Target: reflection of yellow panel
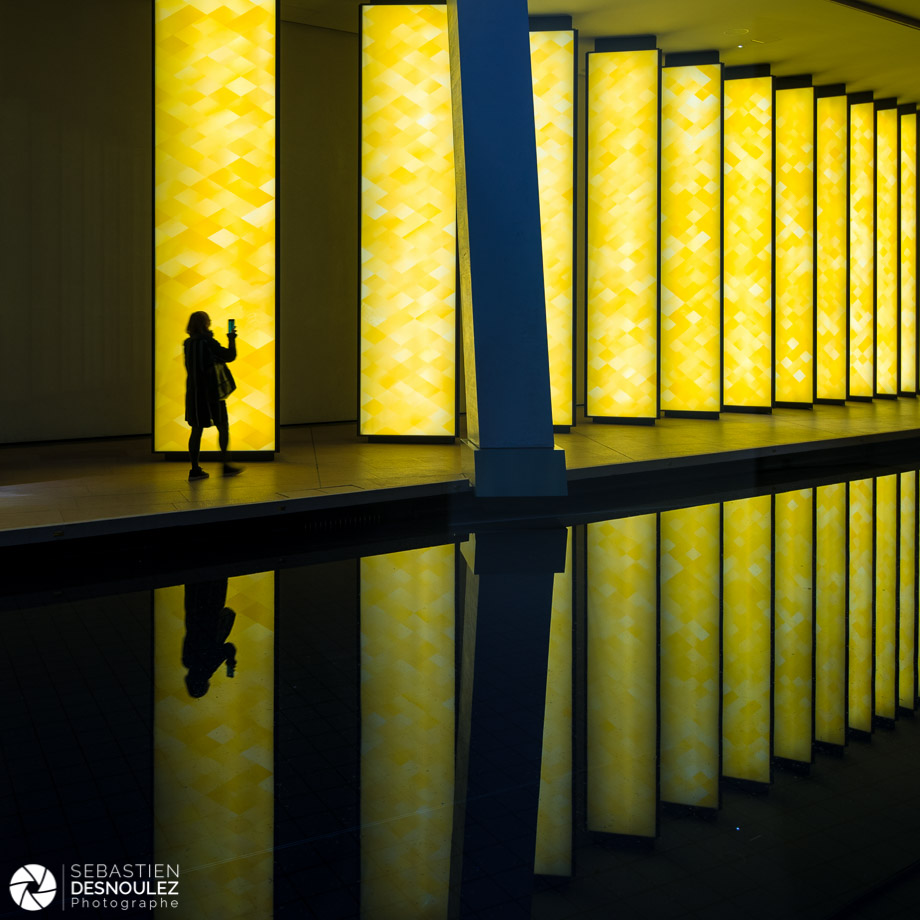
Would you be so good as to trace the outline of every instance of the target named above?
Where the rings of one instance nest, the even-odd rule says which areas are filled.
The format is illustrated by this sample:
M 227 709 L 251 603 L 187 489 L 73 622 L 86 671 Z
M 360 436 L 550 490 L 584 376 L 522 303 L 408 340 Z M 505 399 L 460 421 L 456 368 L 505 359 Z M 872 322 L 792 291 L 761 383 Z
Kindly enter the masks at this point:
M 886 395 L 897 395 L 898 389 L 898 118 L 897 109 L 893 107 L 877 111 L 876 132 L 876 238 L 876 393 Z
M 717 504 L 662 513 L 660 543 L 661 616 L 660 631 L 660 746 L 660 798 L 665 801 L 713 808 L 718 807 L 720 694 L 719 690 L 720 512 Z
M 773 127 L 772 77 L 725 80 L 724 85 L 724 215 L 723 219 L 724 247 L 723 263 L 724 293 L 723 347 L 724 405 L 738 407 L 770 407 L 772 397 L 772 319 Z
M 575 34 L 573 30 L 531 32 L 530 37 L 542 237 L 553 424 L 573 425 L 573 352 L 574 168 Z
M 848 395 L 863 397 L 873 397 L 875 387 L 873 286 L 874 282 L 874 169 L 875 161 L 874 138 L 874 103 L 868 102 L 850 105 L 850 157 L 849 196 L 849 341 L 850 349 Z
M 899 680 L 898 701 L 900 706 L 911 709 L 915 707 L 916 687 L 916 635 L 917 533 L 917 471 L 900 473 L 899 567 Z
M 816 491 L 816 562 L 815 585 L 816 626 L 815 645 L 815 735 L 817 740 L 831 744 L 844 745 L 846 738 L 846 663 L 847 659 L 846 592 L 845 584 L 847 541 L 846 502 L 846 484 L 820 486 Z
M 587 412 L 589 416 L 654 418 L 657 413 L 657 348 L 659 51 L 647 50 L 588 54 L 587 219 Z
M 813 400 L 814 382 L 814 254 L 814 89 L 810 87 L 777 90 L 776 96 L 776 218 L 775 397 L 778 402 L 809 403 Z
M 900 391 L 914 393 L 917 389 L 917 281 L 916 273 L 917 209 L 917 114 L 907 112 L 901 115 L 900 156 L 900 266 L 901 276 L 900 299 L 901 323 L 901 366 Z
M 897 475 L 893 474 L 876 479 L 875 546 L 875 680 L 874 692 L 876 715 L 892 719 L 896 716 L 897 694 L 897 658 L 898 526 Z
M 817 122 L 816 155 L 817 184 L 816 331 L 816 394 L 819 399 L 845 400 L 847 381 L 846 217 L 847 213 L 847 99 L 843 95 L 818 98 L 817 103 Z
M 572 632 L 572 529 L 567 528 L 565 571 L 554 576 L 547 682 L 535 859 L 535 873 L 545 875 L 568 876 L 572 873 L 573 793 L 572 703 L 573 659 Z
M 233 371 L 239 389 L 228 400 L 234 450 L 273 451 L 275 447 L 275 56 L 276 13 L 274 0 L 262 0 L 227 6 L 201 0 L 155 0 L 155 204 L 155 362 L 154 450 L 186 451 L 189 432 L 185 422 L 185 378 L 182 345 L 190 313 L 207 311 L 216 332 L 226 329 L 228 317 L 236 319 L 241 333 Z
M 771 683 L 771 497 L 767 495 L 726 502 L 723 511 L 723 534 L 722 707 L 722 772 L 724 776 L 766 783 L 770 781 Z
M 721 65 L 665 67 L 662 72 L 661 127 L 661 406 L 662 410 L 719 412 L 720 406 L 720 273 Z
M 872 689 L 873 669 L 872 646 L 873 540 L 873 479 L 849 482 L 848 541 L 849 545 L 848 636 L 848 722 L 849 726 L 867 732 L 872 730 Z
M 656 836 L 657 769 L 657 516 L 649 515 L 587 525 L 588 642 L 587 647 L 587 827 L 593 831 L 652 837 Z
M 446 7 L 438 5 L 371 5 L 363 7 L 362 116 L 360 398 L 360 434 L 369 435 L 453 436 L 455 432 L 455 373 L 456 212 Z
M 447 916 L 454 789 L 455 654 L 454 637 L 454 547 L 450 545 L 363 558 L 360 565 L 361 667 L 361 860 L 362 906 L 369 916 L 385 919 Z
M 272 917 L 273 886 L 274 762 L 274 573 L 262 573 L 228 579 L 225 593 L 219 581 L 203 585 L 157 589 L 154 593 L 155 655 L 154 770 L 155 860 L 197 870 L 187 873 L 182 868 L 180 908 L 169 913 L 180 920 L 198 920 L 203 917 Z M 225 640 L 235 646 L 236 669 L 231 679 L 223 662 L 211 676 L 206 693 L 194 699 L 188 692 L 183 660 L 219 661 Z M 217 604 L 195 604 L 187 615 L 186 605 L 196 587 L 199 599 L 216 598 Z M 210 632 L 215 635 L 213 658 L 199 641 Z M 217 613 L 224 604 L 236 614 L 232 620 Z
M 814 506 L 813 490 L 805 490 L 776 494 L 774 510 L 775 534 L 774 574 L 775 589 L 774 662 L 774 755 L 801 762 L 810 762 L 812 757 L 813 641 L 813 570 L 812 566 Z

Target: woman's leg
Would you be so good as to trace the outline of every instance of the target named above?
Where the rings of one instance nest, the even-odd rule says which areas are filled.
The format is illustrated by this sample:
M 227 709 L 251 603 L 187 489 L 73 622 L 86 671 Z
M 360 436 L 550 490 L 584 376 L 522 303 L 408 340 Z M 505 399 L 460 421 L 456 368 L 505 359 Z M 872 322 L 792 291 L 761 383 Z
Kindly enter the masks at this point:
M 229 421 L 225 401 L 221 401 L 220 406 L 219 417 L 215 420 L 218 430 L 218 437 L 224 476 L 230 476 L 235 475 L 241 472 L 242 468 L 231 465 L 228 461 L 229 433 Z
M 199 469 L 200 447 L 203 429 L 199 427 L 192 426 L 191 432 L 188 446 L 192 470 Z

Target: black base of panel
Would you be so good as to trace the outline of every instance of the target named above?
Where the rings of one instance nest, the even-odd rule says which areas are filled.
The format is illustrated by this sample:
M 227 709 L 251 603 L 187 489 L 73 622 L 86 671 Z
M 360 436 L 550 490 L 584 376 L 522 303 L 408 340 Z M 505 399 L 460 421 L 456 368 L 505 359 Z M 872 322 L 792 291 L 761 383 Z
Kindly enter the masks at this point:
M 228 460 L 235 461 L 258 462 L 270 462 L 275 460 L 275 451 L 241 451 L 229 450 L 227 456 Z M 163 460 L 170 462 L 189 462 L 189 451 L 168 451 L 162 453 Z M 200 451 L 200 461 L 212 462 L 221 460 L 223 455 L 218 451 Z
M 363 435 L 367 443 L 390 444 L 454 444 L 457 439 L 453 436 L 398 436 L 376 435 Z
M 698 419 L 699 420 L 719 420 L 720 412 L 691 411 L 675 410 L 666 410 L 662 412 L 662 416 L 668 418 Z
M 722 411 L 727 413 L 744 414 L 757 414 L 768 415 L 772 413 L 772 407 L 753 407 L 731 406 L 723 405 Z
M 624 425 L 631 425 L 654 426 L 656 419 L 652 418 L 626 417 L 591 417 L 591 421 L 595 424 Z
M 774 406 L 777 408 L 813 410 L 813 404 L 809 403 L 785 401 L 777 401 Z

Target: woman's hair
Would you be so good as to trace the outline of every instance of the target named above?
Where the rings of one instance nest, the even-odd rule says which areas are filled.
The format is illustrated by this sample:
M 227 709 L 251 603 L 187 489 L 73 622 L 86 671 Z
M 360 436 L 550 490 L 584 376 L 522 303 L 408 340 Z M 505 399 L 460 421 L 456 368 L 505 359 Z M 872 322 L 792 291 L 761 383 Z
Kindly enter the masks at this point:
M 207 313 L 203 311 L 195 311 L 190 317 L 187 326 L 187 332 L 189 336 L 199 335 L 203 335 L 207 333 L 210 325 L 210 319 Z

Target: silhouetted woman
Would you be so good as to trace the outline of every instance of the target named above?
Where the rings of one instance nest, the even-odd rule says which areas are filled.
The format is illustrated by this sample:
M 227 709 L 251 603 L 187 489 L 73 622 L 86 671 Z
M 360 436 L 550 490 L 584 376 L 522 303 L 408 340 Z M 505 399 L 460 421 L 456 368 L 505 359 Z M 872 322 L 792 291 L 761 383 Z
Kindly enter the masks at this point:
M 226 673 L 229 678 L 234 677 L 236 664 L 236 646 L 227 641 L 235 620 L 235 611 L 225 606 L 228 583 L 227 578 L 204 582 L 190 583 L 185 586 L 185 617 L 186 633 L 182 650 L 182 663 L 188 670 L 185 680 L 190 697 L 200 698 L 208 691 L 210 680 L 220 666 L 226 662 Z
M 226 364 L 236 359 L 236 331 L 228 333 L 228 347 L 224 348 L 215 339 L 210 327 L 210 318 L 205 311 L 192 313 L 187 326 L 188 337 L 184 343 L 185 366 L 187 371 L 186 420 L 192 429 L 189 441 L 191 468 L 188 479 L 193 481 L 207 478 L 209 474 L 199 466 L 201 436 L 204 428 L 217 426 L 224 476 L 233 476 L 242 470 L 228 463 L 229 423 L 225 399 L 237 387 Z

